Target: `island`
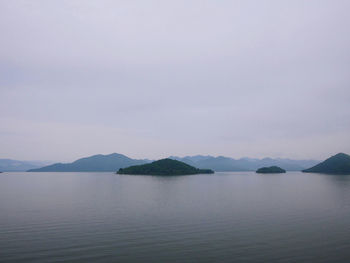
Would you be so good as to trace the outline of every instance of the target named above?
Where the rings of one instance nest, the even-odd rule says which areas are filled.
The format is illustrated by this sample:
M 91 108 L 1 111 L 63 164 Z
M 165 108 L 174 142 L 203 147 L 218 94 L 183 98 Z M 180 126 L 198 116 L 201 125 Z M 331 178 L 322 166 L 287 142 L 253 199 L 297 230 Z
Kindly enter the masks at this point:
M 131 166 L 126 168 L 120 168 L 117 172 L 117 174 L 141 175 L 159 175 L 163 176 L 174 175 L 183 175 L 206 174 L 212 174 L 215 172 L 209 169 L 199 169 L 180 161 L 175 160 L 166 158 L 167 159 L 162 159 L 151 163 L 140 165 Z
M 255 172 L 258 173 L 266 174 L 271 173 L 286 173 L 286 170 L 283 169 L 277 166 L 271 166 L 269 167 L 264 167 L 260 168 Z
M 346 175 L 350 175 L 350 156 L 344 153 L 339 153 L 335 155 L 316 165 L 308 169 L 303 170 L 303 172 L 308 173 L 321 173 L 325 174 Z

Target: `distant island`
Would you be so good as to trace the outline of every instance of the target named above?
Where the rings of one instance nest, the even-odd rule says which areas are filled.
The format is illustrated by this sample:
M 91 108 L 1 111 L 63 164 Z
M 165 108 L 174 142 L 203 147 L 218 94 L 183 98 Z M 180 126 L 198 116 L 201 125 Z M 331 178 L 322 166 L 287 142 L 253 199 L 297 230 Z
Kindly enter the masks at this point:
M 151 163 L 140 165 L 132 166 L 125 168 L 120 168 L 117 173 L 119 174 L 140 175 L 160 175 L 164 176 L 171 175 L 183 175 L 206 174 L 211 174 L 215 172 L 209 169 L 199 169 L 189 165 L 183 162 L 178 161 L 167 158 L 167 159 L 158 160 Z
M 269 167 L 263 167 L 257 170 L 256 173 L 261 173 L 265 174 L 270 173 L 286 173 L 286 170 L 283 169 L 277 166 L 271 166 Z
M 350 156 L 344 153 L 339 153 L 335 155 L 316 165 L 308 169 L 303 170 L 303 172 L 308 173 L 316 173 L 333 174 L 346 175 L 350 175 Z

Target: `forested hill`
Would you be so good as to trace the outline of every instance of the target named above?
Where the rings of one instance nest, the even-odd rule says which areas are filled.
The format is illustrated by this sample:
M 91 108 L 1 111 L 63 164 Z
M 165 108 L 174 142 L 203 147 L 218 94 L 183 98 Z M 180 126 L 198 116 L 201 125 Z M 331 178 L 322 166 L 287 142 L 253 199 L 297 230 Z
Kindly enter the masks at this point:
M 163 159 L 154 162 L 142 165 L 133 166 L 119 169 L 117 173 L 120 174 L 144 175 L 183 175 L 202 174 L 206 174 L 215 173 L 209 169 L 199 169 L 182 162 L 176 160 L 168 159 Z
M 315 173 L 336 174 L 350 174 L 350 156 L 346 154 L 342 153 L 339 153 L 318 164 L 308 169 L 303 170 L 303 172 L 310 173 Z

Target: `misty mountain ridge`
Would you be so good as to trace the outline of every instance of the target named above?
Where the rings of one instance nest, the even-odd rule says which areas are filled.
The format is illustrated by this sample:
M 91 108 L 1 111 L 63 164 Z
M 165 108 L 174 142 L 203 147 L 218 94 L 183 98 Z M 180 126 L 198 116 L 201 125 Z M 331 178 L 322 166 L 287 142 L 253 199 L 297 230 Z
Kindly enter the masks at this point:
M 114 172 L 122 168 L 128 167 L 128 166 L 144 164 L 151 161 L 146 159 L 143 160 L 133 159 L 121 154 L 115 153 L 111 153 L 113 154 L 105 155 L 99 154 L 79 159 L 71 163 L 57 163 L 37 169 L 30 169 L 29 172 Z
M 254 171 L 261 167 L 270 166 L 279 166 L 289 171 L 300 171 L 315 165 L 319 162 L 315 160 L 296 160 L 285 158 L 272 158 L 268 157 L 261 159 L 245 157 L 238 159 L 222 156 L 215 157 L 213 156 L 207 156 L 198 155 L 194 156 L 188 156 L 182 157 L 172 156 L 168 158 L 170 158 L 181 161 L 199 168 L 204 168 L 206 167 L 214 170 L 215 171 Z
M 41 167 L 49 164 L 53 162 L 45 161 L 24 161 L 9 159 L 0 159 L 0 171 L 4 172 L 19 171 L 26 171 L 30 169 L 40 168 Z
M 234 159 L 229 157 L 221 156 L 216 157 L 208 155 L 197 155 L 193 156 L 187 156 L 183 157 L 171 156 L 168 158 L 180 161 L 192 166 L 202 169 L 211 169 L 215 171 L 255 171 L 259 168 L 266 166 L 279 166 L 288 171 L 300 171 L 315 165 L 319 162 L 318 161 L 312 160 L 297 160 L 277 158 L 276 159 L 268 158 L 259 159 L 246 157 L 238 159 Z M 109 172 L 113 172 L 117 171 L 121 168 L 149 163 L 153 161 L 148 159 L 133 159 L 121 154 L 114 153 L 106 155 L 99 154 L 79 159 L 71 163 L 57 163 L 39 168 L 27 169 L 31 172 Z

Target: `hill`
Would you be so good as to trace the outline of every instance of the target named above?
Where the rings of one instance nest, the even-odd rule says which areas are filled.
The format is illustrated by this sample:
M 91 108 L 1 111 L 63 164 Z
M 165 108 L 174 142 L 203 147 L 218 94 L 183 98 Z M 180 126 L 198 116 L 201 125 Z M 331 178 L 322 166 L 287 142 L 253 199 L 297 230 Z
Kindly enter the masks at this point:
M 286 173 L 286 170 L 283 169 L 277 166 L 273 166 L 269 167 L 264 167 L 260 168 L 255 172 L 258 173 L 265 173 L 263 174 L 272 173 Z
M 36 169 L 31 169 L 27 171 L 32 172 L 113 172 L 121 168 L 127 167 L 133 165 L 143 164 L 149 162 L 149 160 L 142 160 L 132 159 L 124 155 L 116 153 L 106 155 L 101 154 L 79 159 L 71 163 L 58 163 Z
M 339 153 L 318 164 L 308 169 L 303 170 L 303 172 L 308 173 L 315 173 L 336 174 L 343 174 L 350 175 L 350 156 L 346 154 L 342 153 Z
M 183 175 L 202 174 L 206 174 L 215 173 L 211 170 L 207 169 L 199 169 L 182 162 L 176 160 L 168 159 L 162 159 L 148 164 L 133 166 L 127 168 L 123 168 L 119 169 L 117 173 L 119 174 L 142 175 Z
M 39 161 L 24 161 L 8 159 L 0 159 L 0 171 L 6 172 L 19 171 L 26 171 L 29 169 L 33 169 L 41 167 L 49 164 L 49 162 Z
M 228 157 L 221 156 L 217 157 L 209 156 L 195 155 L 197 156 L 187 156 L 182 158 L 174 156 L 168 158 L 181 161 L 193 166 L 200 168 L 209 168 L 215 171 L 255 171 L 261 167 L 275 166 L 279 166 L 289 171 L 300 171 L 309 167 L 317 164 L 319 161 L 311 160 L 297 160 L 277 158 L 276 159 L 270 158 L 257 159 L 253 158 L 245 158 L 235 159 Z

